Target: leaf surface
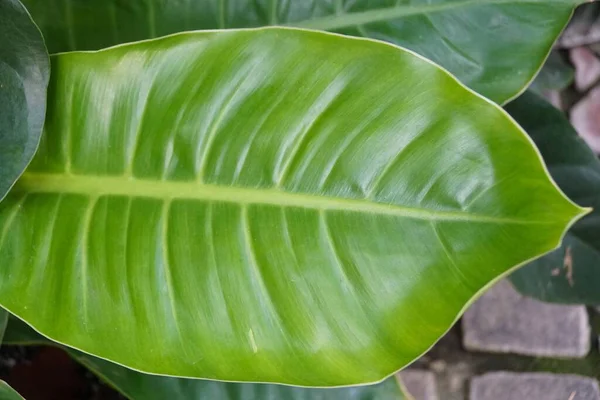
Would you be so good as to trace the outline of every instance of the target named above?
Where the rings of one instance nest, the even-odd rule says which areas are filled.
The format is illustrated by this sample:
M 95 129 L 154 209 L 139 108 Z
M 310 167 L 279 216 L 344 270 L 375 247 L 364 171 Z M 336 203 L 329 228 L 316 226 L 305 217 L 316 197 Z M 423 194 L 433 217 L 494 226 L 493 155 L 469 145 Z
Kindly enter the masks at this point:
M 562 246 L 547 256 L 538 259 L 512 274 L 510 278 L 518 290 L 524 294 L 549 302 L 600 305 L 600 235 L 600 161 L 578 135 L 562 113 L 532 93 L 527 93 L 505 107 L 511 114 L 527 131 L 538 147 L 553 178 L 565 193 L 580 204 L 594 208 L 592 212 L 573 226 L 566 236 Z
M 0 199 L 1 201 L 32 159 L 40 139 L 46 106 L 46 92 L 49 76 L 49 60 L 41 34 L 24 7 L 18 0 L 0 0 L 0 170 Z
M 445 332 L 479 291 L 520 263 L 556 248 L 567 226 L 584 212 L 556 190 L 528 136 L 497 106 L 468 90 L 449 74 L 414 54 L 384 43 L 296 29 L 266 28 L 251 30 L 187 33 L 92 53 L 68 53 L 52 57 L 53 74 L 46 130 L 37 156 L 0 209 L 0 300 L 3 306 L 54 340 L 144 372 L 233 381 L 272 382 L 309 386 L 336 386 L 381 381 L 422 354 Z
M 132 400 L 162 400 L 166 399 L 177 400 L 278 400 L 282 399 L 297 400 L 414 400 L 410 395 L 405 394 L 406 390 L 396 376 L 391 377 L 380 383 L 373 385 L 354 387 L 320 389 L 295 387 L 279 385 L 222 382 L 161 376 L 140 373 L 110 362 L 67 347 L 59 346 L 69 353 L 72 357 L 125 396 Z M 19 319 L 11 317 L 6 332 L 4 344 L 21 346 L 36 345 L 58 345 L 40 335 Z
M 499 103 L 503 103 L 516 96 L 530 83 L 548 55 L 553 43 L 567 23 L 579 0 L 415 0 L 408 1 L 378 0 L 184 0 L 26 0 L 26 4 L 41 27 L 52 52 L 76 50 L 94 50 L 126 42 L 136 41 L 188 30 L 256 27 L 268 25 L 289 25 L 384 40 L 411 49 L 443 66 L 474 90 Z

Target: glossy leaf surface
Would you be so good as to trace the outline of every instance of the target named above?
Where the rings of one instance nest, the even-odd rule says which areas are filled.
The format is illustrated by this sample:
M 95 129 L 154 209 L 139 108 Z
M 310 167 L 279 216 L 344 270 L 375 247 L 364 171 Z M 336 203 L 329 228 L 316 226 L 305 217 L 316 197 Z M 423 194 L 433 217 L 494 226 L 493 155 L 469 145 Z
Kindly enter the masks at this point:
M 408 1 L 386 0 L 173 0 L 26 0 L 26 4 L 43 31 L 51 52 L 78 50 L 94 50 L 117 44 L 156 37 L 186 30 L 257 27 L 267 25 L 289 25 L 384 40 L 413 50 L 443 66 L 476 91 L 501 104 L 520 93 L 532 80 L 550 51 L 552 45 L 567 22 L 579 0 L 412 0 Z
M 71 356 L 125 396 L 132 400 L 203 400 L 207 399 L 216 400 L 347 400 L 413 400 L 410 395 L 405 395 L 405 390 L 395 376 L 389 378 L 379 384 L 355 387 L 319 389 L 294 387 L 281 385 L 235 383 L 179 378 L 144 374 L 72 349 L 63 347 Z M 23 322 L 13 317 L 8 325 L 4 344 L 23 346 L 32 345 L 56 344 L 41 336 Z
M 45 115 L 46 101 L 46 92 L 49 75 L 49 60 L 41 34 L 24 7 L 18 0 L 0 0 L 0 201 L 4 197 L 31 160 L 39 142 Z
M 467 90 L 445 71 L 407 51 L 383 43 L 295 29 L 264 29 L 191 33 L 90 53 L 69 53 L 53 57 L 50 107 L 45 134 L 36 158 L 0 209 L 0 300 L 2 305 L 54 340 L 145 372 L 223 380 L 284 383 L 312 386 L 335 386 L 380 381 L 425 352 L 450 326 L 479 291 L 518 264 L 556 247 L 567 225 L 583 212 L 555 189 L 529 139 L 499 107 Z
M 524 294 L 549 302 L 600 305 L 600 162 L 595 155 L 576 133 L 564 115 L 559 111 L 534 94 L 527 93 L 505 107 L 513 117 L 525 128 L 537 145 L 553 178 L 564 192 L 579 204 L 593 208 L 593 212 L 574 225 L 565 237 L 562 247 L 524 267 L 511 275 L 511 280 L 518 290 Z

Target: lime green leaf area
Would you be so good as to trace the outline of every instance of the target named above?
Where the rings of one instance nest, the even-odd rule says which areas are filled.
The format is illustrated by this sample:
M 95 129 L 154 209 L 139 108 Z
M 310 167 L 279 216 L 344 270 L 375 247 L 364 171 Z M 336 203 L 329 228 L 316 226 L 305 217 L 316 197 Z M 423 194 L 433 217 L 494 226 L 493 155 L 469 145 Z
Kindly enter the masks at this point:
M 451 75 L 412 53 L 384 43 L 296 29 L 266 28 L 251 30 L 188 33 L 89 53 L 66 53 L 53 57 L 48 117 L 38 155 L 0 208 L 0 300 L 3 306 L 53 340 L 144 372 L 232 381 L 280 383 L 308 386 L 341 386 L 381 381 L 422 354 L 448 329 L 478 292 L 519 264 L 557 247 L 567 226 L 586 211 L 571 203 L 553 184 L 529 138 L 502 109 L 465 88 Z
M 39 142 L 45 115 L 46 103 L 46 93 L 49 77 L 50 61 L 41 34 L 23 5 L 17 0 L 0 0 L 0 201 L 4 197 L 32 159 Z
M 378 39 L 408 48 L 440 64 L 477 92 L 499 103 L 503 103 L 516 96 L 525 89 L 542 66 L 554 42 L 567 23 L 576 5 L 584 2 L 579 0 L 300 0 L 196 0 L 190 1 L 172 0 L 24 0 L 44 34 L 51 52 L 79 50 L 96 50 L 113 45 L 141 40 L 188 30 L 244 28 L 272 25 L 285 25 L 336 32 L 354 36 Z

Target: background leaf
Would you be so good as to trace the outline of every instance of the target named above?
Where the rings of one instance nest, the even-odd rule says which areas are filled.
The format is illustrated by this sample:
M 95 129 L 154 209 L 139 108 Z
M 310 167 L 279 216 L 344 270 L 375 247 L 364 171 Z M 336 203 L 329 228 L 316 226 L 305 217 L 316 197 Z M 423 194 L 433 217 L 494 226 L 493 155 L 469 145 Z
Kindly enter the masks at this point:
M 144 374 L 125 368 L 113 363 L 72 350 L 70 352 L 76 360 L 101 377 L 129 398 L 135 400 L 160 400 L 164 399 L 199 400 L 209 399 L 228 400 L 277 400 L 281 399 L 300 400 L 407 400 L 395 375 L 380 383 L 372 385 L 338 388 L 307 388 L 270 384 L 230 383 L 215 381 L 169 377 Z
M 0 170 L 0 201 L 3 198 L 31 160 L 39 142 L 46 108 L 46 92 L 49 76 L 49 61 L 42 37 L 23 5 L 17 0 L 0 0 Z
M 1 343 L 5 331 L 7 326 L 9 314 L 6 310 L 0 308 L 0 341 Z
M 510 276 L 511 281 L 521 293 L 549 302 L 581 304 L 600 304 L 600 235 L 600 162 L 589 148 L 577 134 L 563 114 L 535 94 L 527 93 L 505 107 L 507 111 L 524 127 L 538 147 L 553 178 L 565 194 L 580 204 L 595 209 L 588 215 L 574 225 L 567 234 L 561 247 L 553 252 L 516 271 Z
M 551 90 L 563 90 L 573 82 L 574 76 L 574 68 L 566 62 L 556 50 L 551 52 L 548 58 L 537 76 L 529 88 L 531 90 L 538 94 L 543 95 L 544 92 Z
M 443 66 L 474 90 L 499 103 L 503 103 L 519 94 L 532 80 L 550 51 L 552 45 L 568 21 L 579 0 L 443 0 L 432 2 L 428 0 L 399 1 L 393 0 L 242 0 L 231 1 L 219 0 L 170 1 L 159 0 L 26 0 L 26 4 L 43 31 L 52 53 L 73 50 L 94 50 L 121 43 L 136 41 L 188 30 L 255 27 L 269 25 L 290 25 L 384 40 L 411 49 Z
M 530 140 L 499 107 L 466 89 L 444 70 L 406 51 L 380 42 L 304 30 L 265 28 L 253 30 L 188 33 L 92 53 L 70 53 L 54 56 L 46 130 L 36 158 L 0 208 L 0 300 L 6 308 L 54 340 L 138 370 L 162 374 L 237 381 L 272 382 L 311 386 L 336 386 L 380 381 L 423 354 L 455 321 L 474 296 L 514 266 L 557 247 L 567 225 L 583 212 L 556 190 Z

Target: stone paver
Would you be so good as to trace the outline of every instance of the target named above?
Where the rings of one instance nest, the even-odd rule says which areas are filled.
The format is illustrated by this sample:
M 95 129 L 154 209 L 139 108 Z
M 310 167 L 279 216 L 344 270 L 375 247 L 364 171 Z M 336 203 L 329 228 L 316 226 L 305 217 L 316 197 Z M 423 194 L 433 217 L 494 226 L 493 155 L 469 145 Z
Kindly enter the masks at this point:
M 573 18 L 557 42 L 559 46 L 565 48 L 570 48 L 593 43 L 600 41 L 600 18 L 598 18 L 598 6 L 595 4 L 590 4 L 577 9 Z
M 562 357 L 584 357 L 590 349 L 590 330 L 587 313 L 584 306 L 561 305 L 545 303 L 520 295 L 507 280 L 503 280 L 489 290 L 467 310 L 462 320 L 463 328 L 463 345 L 469 350 L 510 353 L 537 356 Z
M 436 382 L 434 373 L 426 370 L 408 369 L 410 370 L 405 370 L 400 373 L 400 377 L 407 391 L 413 396 L 415 400 L 439 400 Z
M 570 59 L 575 68 L 574 79 L 574 84 L 576 89 L 581 92 L 588 89 L 600 79 L 600 61 L 592 51 L 585 47 L 576 47 L 578 48 L 571 49 L 569 53 Z
M 600 86 L 597 86 L 589 92 L 589 94 L 572 107 L 570 115 L 571 122 L 579 134 L 596 153 L 600 153 Z
M 551 104 L 556 108 L 562 111 L 565 111 L 566 105 L 561 95 L 561 92 L 556 90 L 546 90 L 541 93 L 543 97 L 544 98 Z
M 597 380 L 576 375 L 541 373 L 492 372 L 473 378 L 471 382 L 469 400 L 600 400 L 600 391 Z

